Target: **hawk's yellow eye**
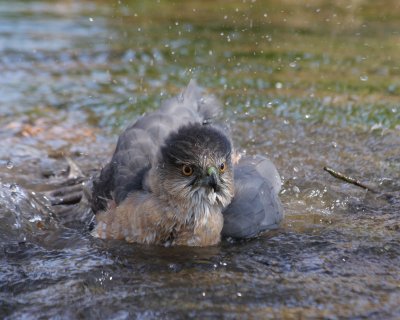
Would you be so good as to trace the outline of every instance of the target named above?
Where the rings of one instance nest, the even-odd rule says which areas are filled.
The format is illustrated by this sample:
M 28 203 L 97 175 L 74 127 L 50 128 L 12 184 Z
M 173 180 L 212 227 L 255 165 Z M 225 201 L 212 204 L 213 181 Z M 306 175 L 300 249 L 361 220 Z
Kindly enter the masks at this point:
M 183 175 L 187 176 L 191 176 L 193 172 L 193 170 L 191 166 L 187 165 L 183 165 L 182 167 L 182 171 Z
M 226 168 L 226 164 L 225 163 L 221 163 L 219 167 L 219 171 L 222 173 L 225 172 Z

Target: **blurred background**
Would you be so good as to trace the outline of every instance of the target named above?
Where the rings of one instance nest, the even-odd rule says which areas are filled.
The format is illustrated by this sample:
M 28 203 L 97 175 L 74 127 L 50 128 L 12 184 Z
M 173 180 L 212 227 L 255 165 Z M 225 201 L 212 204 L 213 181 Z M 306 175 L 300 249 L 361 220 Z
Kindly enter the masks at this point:
M 399 242 L 400 188 L 400 2 L 363 0 L 342 1 L 314 0 L 171 1 L 163 0 L 135 1 L 18 1 L 0 1 L 0 171 L 1 193 L 0 314 L 13 318 L 59 317 L 74 318 L 123 318 L 241 317 L 303 319 L 308 318 L 343 318 L 394 319 L 400 317 L 400 246 Z M 236 148 L 251 154 L 265 154 L 274 161 L 284 180 L 281 198 L 287 215 L 281 230 L 252 241 L 235 243 L 225 242 L 219 247 L 204 249 L 164 249 L 94 241 L 82 227 L 59 225 L 55 218 L 45 219 L 35 206 L 30 193 L 43 191 L 68 172 L 66 157 L 71 157 L 88 176 L 102 167 L 112 154 L 118 134 L 141 114 L 156 109 L 163 99 L 179 94 L 192 78 L 224 103 L 224 115 L 220 120 L 230 124 Z M 380 193 L 375 195 L 332 178 L 321 169 L 327 164 L 376 187 Z

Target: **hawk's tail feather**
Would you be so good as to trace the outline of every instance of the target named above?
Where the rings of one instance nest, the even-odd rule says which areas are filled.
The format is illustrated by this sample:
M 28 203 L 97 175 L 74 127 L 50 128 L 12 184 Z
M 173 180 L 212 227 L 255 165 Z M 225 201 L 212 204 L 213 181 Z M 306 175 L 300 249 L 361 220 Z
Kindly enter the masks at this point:
M 176 117 L 183 113 L 190 113 L 192 118 L 192 122 L 198 122 L 207 123 L 219 116 L 222 112 L 222 106 L 219 100 L 214 95 L 208 94 L 197 84 L 196 80 L 192 79 L 187 86 L 178 97 L 177 97 L 164 101 L 159 111 L 165 114 L 172 114 Z
M 196 80 L 192 79 L 182 94 L 183 101 L 187 101 L 190 103 L 195 105 L 197 111 L 202 117 L 203 122 L 208 122 L 213 119 L 219 116 L 222 112 L 222 106 L 220 102 L 214 95 L 210 94 L 205 94 L 203 89 L 198 85 Z

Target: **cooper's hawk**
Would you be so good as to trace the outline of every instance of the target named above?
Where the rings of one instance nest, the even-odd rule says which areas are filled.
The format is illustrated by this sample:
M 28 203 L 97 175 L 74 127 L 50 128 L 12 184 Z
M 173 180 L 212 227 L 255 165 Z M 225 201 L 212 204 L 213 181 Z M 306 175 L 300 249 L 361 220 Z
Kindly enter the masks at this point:
M 209 123 L 219 113 L 220 107 L 216 99 L 211 96 L 205 96 L 195 82 L 191 81 L 189 85 L 179 97 L 167 101 L 156 111 L 142 117 L 124 131 L 119 138 L 113 157 L 93 183 L 92 208 L 96 215 L 96 225 L 92 235 L 106 239 L 124 239 L 129 242 L 170 245 L 208 246 L 218 243 L 222 235 L 238 238 L 251 237 L 266 229 L 276 227 L 282 219 L 283 212 L 278 196 L 281 185 L 280 177 L 272 162 L 261 156 L 243 157 L 238 162 L 232 148 L 231 140 L 226 131 Z

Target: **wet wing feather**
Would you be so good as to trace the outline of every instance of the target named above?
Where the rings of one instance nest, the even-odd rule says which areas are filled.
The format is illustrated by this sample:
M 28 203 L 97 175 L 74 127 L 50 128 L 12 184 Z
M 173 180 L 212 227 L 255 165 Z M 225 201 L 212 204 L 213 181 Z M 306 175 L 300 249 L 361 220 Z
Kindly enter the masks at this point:
M 261 156 L 247 157 L 240 161 L 235 170 L 235 195 L 230 205 L 224 211 L 224 226 L 221 234 L 226 237 L 241 238 L 247 238 L 252 237 L 264 231 L 276 228 L 283 218 L 283 209 L 278 194 L 280 187 L 280 179 L 275 167 L 270 160 Z

